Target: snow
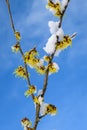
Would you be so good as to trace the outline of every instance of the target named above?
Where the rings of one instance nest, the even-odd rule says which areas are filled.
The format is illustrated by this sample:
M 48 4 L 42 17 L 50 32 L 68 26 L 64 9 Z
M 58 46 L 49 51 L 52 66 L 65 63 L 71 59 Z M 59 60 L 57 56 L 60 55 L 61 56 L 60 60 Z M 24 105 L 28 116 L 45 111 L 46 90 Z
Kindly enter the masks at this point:
M 59 68 L 58 64 L 54 62 L 53 65 L 56 69 L 58 72 Z
M 64 33 L 62 28 L 59 28 L 57 32 L 56 33 L 57 37 L 58 35 L 58 41 L 62 41 L 64 36 Z
M 59 22 L 50 21 L 49 20 L 48 25 L 50 29 L 51 34 L 53 34 L 57 32 L 58 30 Z
M 41 116 L 44 115 L 45 115 L 46 109 L 48 105 L 48 104 L 43 102 L 40 108 L 40 112 Z
M 64 34 L 63 29 L 58 27 L 59 26 L 59 22 L 50 21 L 49 20 L 48 25 L 50 29 L 51 34 L 52 34 L 50 38 L 49 38 L 47 43 L 46 44 L 46 45 L 43 49 L 49 54 L 50 54 L 54 53 L 57 41 L 58 39 L 58 41 L 62 41 L 64 36 Z M 56 53 L 56 55 L 58 54 L 60 53 Z
M 56 45 L 57 39 L 56 34 L 53 34 L 48 40 L 47 44 L 46 42 L 46 47 L 42 48 L 49 54 L 50 54 L 54 53 Z
M 67 5 L 68 1 L 69 0 L 62 0 L 61 4 L 62 12 L 64 10 L 66 5 Z

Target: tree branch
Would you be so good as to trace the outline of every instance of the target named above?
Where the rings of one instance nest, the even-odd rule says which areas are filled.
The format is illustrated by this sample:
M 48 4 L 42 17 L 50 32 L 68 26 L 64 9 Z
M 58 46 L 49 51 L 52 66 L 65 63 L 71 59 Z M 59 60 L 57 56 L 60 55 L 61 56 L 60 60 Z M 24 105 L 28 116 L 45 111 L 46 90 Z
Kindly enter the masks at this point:
M 12 17 L 10 6 L 9 0 L 6 0 L 7 5 L 10 18 L 11 25 L 14 33 L 15 33 L 15 28 L 14 23 Z
M 19 49 L 21 54 L 23 58 L 25 70 L 26 70 L 26 74 L 28 85 L 28 86 L 32 86 L 31 85 L 30 79 L 28 73 L 27 65 L 25 61 L 25 57 L 23 52 L 19 41 L 17 41 L 19 44 Z M 7 5 L 10 18 L 11 23 L 11 27 L 12 27 L 14 34 L 15 32 L 15 28 L 12 16 L 10 7 L 10 3 L 9 0 L 6 0 Z M 34 95 L 32 93 L 32 97 L 34 100 Z

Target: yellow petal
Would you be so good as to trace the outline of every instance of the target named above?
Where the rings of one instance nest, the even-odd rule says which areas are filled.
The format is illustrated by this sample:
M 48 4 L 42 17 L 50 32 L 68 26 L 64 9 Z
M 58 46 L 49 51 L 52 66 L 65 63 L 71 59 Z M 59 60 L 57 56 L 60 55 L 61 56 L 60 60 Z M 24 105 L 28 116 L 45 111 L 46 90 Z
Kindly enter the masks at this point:
M 27 118 L 26 117 L 21 120 L 21 124 L 25 127 L 30 127 L 32 125 L 31 121 Z
M 15 34 L 16 39 L 19 41 L 21 38 L 20 32 L 16 31 Z

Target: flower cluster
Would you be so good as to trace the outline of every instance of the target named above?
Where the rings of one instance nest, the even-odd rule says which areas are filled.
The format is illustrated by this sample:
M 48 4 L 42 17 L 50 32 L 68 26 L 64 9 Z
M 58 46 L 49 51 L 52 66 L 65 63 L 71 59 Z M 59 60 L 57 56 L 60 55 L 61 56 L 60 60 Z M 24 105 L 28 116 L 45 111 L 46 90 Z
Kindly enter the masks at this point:
M 17 76 L 21 77 L 25 79 L 27 78 L 26 75 L 26 71 L 24 67 L 20 66 L 16 69 L 15 68 L 14 74 Z
M 35 93 L 36 93 L 36 88 L 33 84 L 32 86 L 30 86 L 28 90 L 25 92 L 25 96 L 27 97 Z
M 11 47 L 12 51 L 14 52 L 18 52 L 20 48 L 20 45 L 18 41 L 14 46 Z
M 47 0 L 48 2 L 46 6 L 46 8 L 50 10 L 54 15 L 54 16 L 58 17 L 62 16 L 64 10 L 68 2 L 68 0 L 62 0 L 60 3 L 60 0 Z
M 57 113 L 57 109 L 54 105 L 45 103 L 43 102 L 41 105 L 40 112 L 41 116 L 49 114 L 52 115 L 56 115 Z
M 31 121 L 27 118 L 26 117 L 21 120 L 21 124 L 25 127 L 30 127 L 32 125 Z
M 57 41 L 56 50 L 63 50 L 69 46 L 71 46 L 72 42 L 72 41 L 71 37 L 67 35 L 68 36 L 64 36 L 63 40 L 58 42 Z
M 58 1 L 59 2 L 54 2 L 50 0 L 48 0 L 48 5 L 47 3 L 46 8 L 50 10 L 51 12 L 52 10 L 52 12 L 55 16 L 60 17 L 62 15 L 60 2 Z

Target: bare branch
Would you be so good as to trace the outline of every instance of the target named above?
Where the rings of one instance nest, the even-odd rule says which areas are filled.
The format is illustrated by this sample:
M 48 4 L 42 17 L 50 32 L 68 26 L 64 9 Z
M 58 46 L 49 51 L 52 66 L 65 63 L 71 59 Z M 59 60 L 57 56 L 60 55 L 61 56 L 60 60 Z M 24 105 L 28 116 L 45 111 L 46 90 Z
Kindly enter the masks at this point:
M 7 5 L 9 13 L 11 25 L 14 33 L 15 33 L 15 28 L 12 16 L 10 6 L 9 0 L 6 0 Z

